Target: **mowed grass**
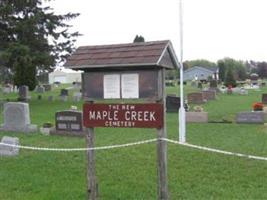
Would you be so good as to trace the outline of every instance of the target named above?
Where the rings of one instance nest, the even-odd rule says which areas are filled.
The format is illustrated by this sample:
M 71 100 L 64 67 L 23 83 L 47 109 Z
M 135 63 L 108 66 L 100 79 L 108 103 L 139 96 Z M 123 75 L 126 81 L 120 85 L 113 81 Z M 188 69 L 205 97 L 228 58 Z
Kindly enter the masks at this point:
M 267 199 L 266 187 L 267 183 L 267 161 L 260 161 L 208 152 L 168 143 L 168 176 L 169 194 L 171 199 Z M 50 200 L 86 199 L 86 152 L 49 152 L 25 150 L 21 150 L 18 157 L 0 157 L 0 199 L 17 200 L 25 199 L 42 200 Z M 131 147 L 96 151 L 96 168 L 99 190 L 100 199 L 157 199 L 157 166 L 156 143 L 151 143 Z M 187 142 L 198 145 L 230 151 L 267 157 L 267 128 L 262 125 L 242 125 L 234 123 L 208 123 L 204 124 L 190 123 L 187 127 Z M 267 87 L 259 91 L 250 91 L 248 96 L 218 94 L 218 100 L 208 102 L 202 106 L 209 112 L 209 121 L 219 121 L 223 119 L 234 120 L 235 114 L 241 111 L 250 111 L 252 103 L 261 100 L 261 94 L 267 92 Z M 157 133 L 154 129 L 96 128 L 96 146 L 120 144 L 155 138 Z M 80 110 L 83 102 L 75 103 L 71 101 L 63 102 L 56 100 L 52 102 L 47 102 L 47 96 L 51 95 L 58 96 L 60 87 L 52 92 L 44 95 L 42 100 L 37 100 L 37 94 L 33 92 L 30 107 L 32 123 L 41 125 L 45 122 L 54 122 L 54 115 L 56 111 L 67 109 L 72 105 L 76 105 Z M 45 136 L 39 133 L 26 134 L 18 133 L 0 132 L 0 137 L 7 135 L 19 137 L 22 145 L 46 147 L 70 148 L 75 147 L 86 147 L 84 138 L 53 136 Z M 167 124 L 168 138 L 178 140 L 178 115 L 174 113 L 167 113 Z M 167 93 L 178 93 L 178 88 L 167 88 Z M 196 90 L 186 85 L 186 92 Z M 16 95 L 10 95 L 10 99 L 15 99 Z

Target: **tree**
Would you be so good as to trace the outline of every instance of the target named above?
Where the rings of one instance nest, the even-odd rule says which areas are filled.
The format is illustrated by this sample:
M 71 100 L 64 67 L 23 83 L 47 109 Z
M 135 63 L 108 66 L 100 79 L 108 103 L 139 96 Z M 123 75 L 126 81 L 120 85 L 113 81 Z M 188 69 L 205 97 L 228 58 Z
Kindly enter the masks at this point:
M 237 86 L 236 85 L 236 80 L 235 80 L 233 71 L 232 67 L 229 67 L 226 73 L 224 84 L 225 86 L 229 86 L 231 85 L 233 87 Z
M 221 60 L 218 61 L 219 75 L 219 79 L 222 81 L 226 80 L 225 79 L 226 72 L 226 68 L 225 63 Z
M 23 85 L 28 85 L 31 90 L 36 86 L 36 75 L 37 71 L 42 69 L 51 70 L 57 63 L 62 62 L 74 51 L 74 44 L 79 33 L 77 32 L 70 33 L 68 30 L 70 26 L 65 22 L 77 17 L 80 14 L 74 13 L 69 13 L 65 15 L 58 15 L 54 14 L 53 9 L 49 7 L 42 6 L 42 0 L 22 0 L 18 1 L 2 0 L 0 2 L 0 60 L 2 60 L 4 66 L 14 72 L 13 80 L 18 86 Z M 26 70 L 26 73 L 22 73 L 22 69 Z
M 216 65 L 216 63 L 210 61 L 205 59 L 198 59 L 196 60 L 185 61 L 184 63 L 184 66 L 187 66 L 184 68 L 188 68 L 187 69 L 195 66 L 208 67 L 215 67 Z
M 219 71 L 219 76 L 222 81 L 225 81 L 227 74 L 227 73 L 231 67 L 231 69 L 230 71 L 232 71 L 234 79 L 237 80 L 245 80 L 247 77 L 247 73 L 245 63 L 242 61 L 238 61 L 231 58 L 223 58 L 225 59 L 218 60 L 217 65 L 218 63 Z
M 141 42 L 145 42 L 145 41 L 144 37 L 140 35 L 141 36 L 136 35 L 133 41 L 135 43 Z

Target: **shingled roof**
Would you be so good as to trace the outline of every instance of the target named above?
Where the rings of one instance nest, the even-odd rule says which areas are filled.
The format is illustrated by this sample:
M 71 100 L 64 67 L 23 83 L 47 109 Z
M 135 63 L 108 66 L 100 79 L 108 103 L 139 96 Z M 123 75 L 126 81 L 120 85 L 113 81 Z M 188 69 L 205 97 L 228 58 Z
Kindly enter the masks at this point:
M 86 69 L 99 68 L 136 67 L 142 67 L 146 66 L 157 67 L 162 67 L 171 69 L 174 68 L 178 68 L 179 64 L 173 48 L 171 42 L 167 40 L 163 41 L 143 42 L 138 43 L 118 44 L 108 45 L 86 46 L 82 46 L 77 49 L 67 60 L 64 66 L 76 70 L 81 70 Z

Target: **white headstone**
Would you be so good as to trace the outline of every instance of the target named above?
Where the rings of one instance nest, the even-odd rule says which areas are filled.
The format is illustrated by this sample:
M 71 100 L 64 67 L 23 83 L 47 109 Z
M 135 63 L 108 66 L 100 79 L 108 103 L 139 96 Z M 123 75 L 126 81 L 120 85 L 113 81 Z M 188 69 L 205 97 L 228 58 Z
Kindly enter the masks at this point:
M 15 156 L 19 154 L 19 148 L 17 147 L 8 146 L 1 144 L 0 145 L 0 156 Z M 19 145 L 19 139 L 16 137 L 12 137 L 4 136 L 1 141 L 1 143 L 3 143 L 11 145 Z
M 4 123 L 0 130 L 12 131 L 21 132 L 33 132 L 37 130 L 37 125 L 31 125 L 29 108 L 29 104 L 28 103 L 16 102 L 9 102 L 4 104 Z

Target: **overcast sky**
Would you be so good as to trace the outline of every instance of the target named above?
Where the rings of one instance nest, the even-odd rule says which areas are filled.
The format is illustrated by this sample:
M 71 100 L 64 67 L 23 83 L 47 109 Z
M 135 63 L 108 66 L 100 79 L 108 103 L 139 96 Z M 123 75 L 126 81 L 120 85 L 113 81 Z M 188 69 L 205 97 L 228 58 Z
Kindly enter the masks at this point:
M 184 16 L 184 60 L 201 59 L 207 59 L 213 61 L 226 57 L 245 60 L 267 61 L 267 0 L 183 0 Z M 56 13 L 79 12 L 80 16 L 72 21 L 73 29 L 78 31 L 84 35 L 79 37 L 76 46 L 121 43 L 127 43 L 132 42 L 136 34 L 142 35 L 146 41 L 163 40 L 168 39 L 172 42 L 178 57 L 180 52 L 179 37 L 179 0 L 70 0 L 55 0 L 48 4 L 55 9 Z

